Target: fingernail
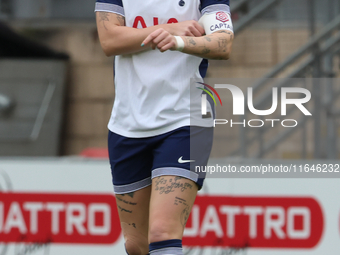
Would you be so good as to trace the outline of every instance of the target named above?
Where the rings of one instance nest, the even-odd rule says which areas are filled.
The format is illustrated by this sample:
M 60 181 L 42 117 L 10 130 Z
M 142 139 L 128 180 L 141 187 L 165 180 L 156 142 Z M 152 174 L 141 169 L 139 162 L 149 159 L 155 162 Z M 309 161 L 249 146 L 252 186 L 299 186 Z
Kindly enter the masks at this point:
M 144 45 L 144 43 L 142 43 L 141 46 L 142 48 Z

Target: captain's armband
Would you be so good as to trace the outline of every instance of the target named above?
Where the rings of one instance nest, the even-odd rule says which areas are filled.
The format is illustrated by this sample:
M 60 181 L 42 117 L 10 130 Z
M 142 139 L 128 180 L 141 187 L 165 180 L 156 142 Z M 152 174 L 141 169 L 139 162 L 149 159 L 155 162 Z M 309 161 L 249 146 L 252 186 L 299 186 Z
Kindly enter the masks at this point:
M 199 19 L 198 23 L 204 28 L 206 35 L 208 35 L 221 30 L 228 30 L 232 32 L 233 32 L 233 27 L 231 18 L 230 14 L 222 11 L 218 11 L 220 12 L 210 13 L 206 13 Z

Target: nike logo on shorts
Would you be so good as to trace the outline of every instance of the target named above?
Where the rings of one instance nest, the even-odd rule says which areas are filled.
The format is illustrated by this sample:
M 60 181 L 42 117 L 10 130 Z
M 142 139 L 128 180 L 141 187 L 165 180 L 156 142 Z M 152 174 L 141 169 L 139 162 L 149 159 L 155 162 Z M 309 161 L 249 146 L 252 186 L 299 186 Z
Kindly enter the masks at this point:
M 178 159 L 178 163 L 184 163 L 195 162 L 195 160 L 183 160 L 182 157 L 184 156 L 182 156 Z

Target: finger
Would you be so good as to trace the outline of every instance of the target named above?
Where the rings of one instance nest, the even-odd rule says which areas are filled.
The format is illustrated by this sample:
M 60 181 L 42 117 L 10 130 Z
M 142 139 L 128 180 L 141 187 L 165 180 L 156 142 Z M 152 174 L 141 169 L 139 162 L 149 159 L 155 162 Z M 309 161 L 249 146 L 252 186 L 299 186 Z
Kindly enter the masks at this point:
M 197 30 L 198 30 L 201 35 L 200 35 L 201 37 L 204 33 L 205 35 L 205 31 L 204 29 L 200 24 L 199 26 L 198 22 L 195 22 L 194 25 Z
M 172 39 L 170 36 L 166 38 L 157 44 L 157 48 L 161 50 L 162 46 L 163 48 L 164 46 L 172 41 Z
M 162 33 L 157 36 L 157 37 L 152 40 L 152 42 L 158 45 L 161 41 L 165 40 L 169 35 L 169 33 L 165 31 L 162 32 Z
M 175 50 L 177 48 L 177 44 L 176 41 L 171 38 L 171 40 L 165 44 L 165 45 L 160 48 L 160 51 L 163 52 L 167 50 Z
M 147 36 L 143 41 L 141 45 L 142 46 L 143 46 L 149 43 L 150 42 L 164 31 L 163 29 L 158 29 L 156 30 Z
M 199 37 L 203 35 L 196 27 L 193 27 L 191 30 L 192 33 L 194 37 Z
M 161 52 L 164 52 L 171 49 L 172 50 L 174 50 L 176 46 L 175 43 L 173 43 L 172 41 L 168 43 L 163 46 L 163 47 L 159 49 Z
M 157 47 L 157 44 L 156 44 L 152 42 L 151 43 L 151 47 L 154 51 Z
M 184 34 L 184 36 L 195 37 L 195 36 L 190 30 L 188 31 Z

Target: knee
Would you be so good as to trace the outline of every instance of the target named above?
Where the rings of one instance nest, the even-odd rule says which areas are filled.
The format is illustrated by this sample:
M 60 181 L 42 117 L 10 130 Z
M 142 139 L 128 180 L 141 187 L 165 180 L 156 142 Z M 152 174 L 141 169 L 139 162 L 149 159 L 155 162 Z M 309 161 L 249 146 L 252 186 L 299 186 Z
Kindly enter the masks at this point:
M 141 248 L 143 247 L 139 247 L 135 242 L 128 240 L 126 240 L 125 244 L 125 248 L 128 255 L 146 255 L 142 253 L 142 249 Z
M 182 230 L 178 231 L 179 230 L 173 227 L 178 224 L 171 224 L 170 222 L 162 221 L 158 220 L 160 221 L 154 221 L 150 224 L 149 233 L 149 242 L 151 243 L 156 242 L 173 239 L 180 239 Z
M 148 254 L 149 248 L 148 243 L 147 232 L 143 233 L 139 232 L 138 230 L 126 223 L 122 222 L 121 225 L 123 230 L 125 242 L 125 247 L 127 254 L 132 255 L 143 255 Z

